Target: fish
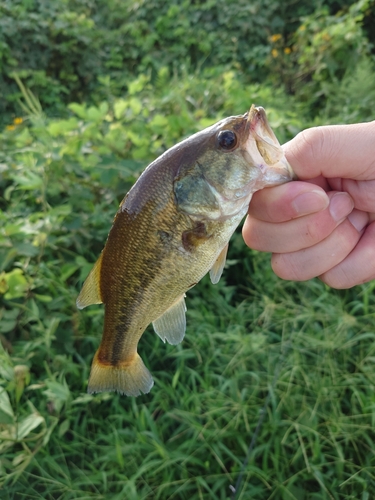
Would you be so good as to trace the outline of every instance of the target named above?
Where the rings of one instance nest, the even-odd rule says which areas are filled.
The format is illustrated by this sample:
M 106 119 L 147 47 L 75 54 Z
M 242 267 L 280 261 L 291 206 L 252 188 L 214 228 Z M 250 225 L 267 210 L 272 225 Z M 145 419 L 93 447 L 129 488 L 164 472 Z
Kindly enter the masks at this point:
M 293 180 L 294 174 L 273 131 L 270 126 L 263 108 L 252 105 L 249 111 L 242 115 L 228 117 L 174 145 L 147 167 L 123 199 L 116 214 L 104 248 L 84 283 L 76 303 L 80 310 L 90 305 L 103 303 L 105 307 L 103 334 L 100 345 L 93 358 L 88 384 L 88 393 L 114 391 L 131 397 L 149 393 L 154 384 L 152 376 L 138 353 L 137 346 L 149 323 L 162 341 L 175 345 L 183 341 L 186 328 L 186 292 L 195 286 L 208 271 L 213 284 L 218 282 L 224 269 L 229 239 L 247 212 L 253 193 L 260 189 Z

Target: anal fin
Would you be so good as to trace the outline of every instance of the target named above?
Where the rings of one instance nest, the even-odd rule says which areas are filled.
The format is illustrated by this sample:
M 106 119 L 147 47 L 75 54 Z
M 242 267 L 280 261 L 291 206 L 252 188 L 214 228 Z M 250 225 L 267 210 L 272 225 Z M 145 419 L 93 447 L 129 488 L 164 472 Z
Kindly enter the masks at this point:
M 228 248 L 228 243 L 227 243 L 222 250 L 216 260 L 214 264 L 209 272 L 211 281 L 214 284 L 218 283 L 222 274 L 225 265 Z
M 184 301 L 185 294 L 183 294 L 165 313 L 153 322 L 153 327 L 155 331 L 164 342 L 166 341 L 170 344 L 175 345 L 179 344 L 184 338 L 186 327 L 186 318 L 185 314 L 186 310 L 185 299 Z
M 76 301 L 76 304 L 79 309 L 82 309 L 90 305 L 95 304 L 101 304 L 102 302 L 100 291 L 100 273 L 102 257 L 103 253 L 101 253 L 99 257 L 94 266 L 87 277 L 83 285 L 80 293 Z

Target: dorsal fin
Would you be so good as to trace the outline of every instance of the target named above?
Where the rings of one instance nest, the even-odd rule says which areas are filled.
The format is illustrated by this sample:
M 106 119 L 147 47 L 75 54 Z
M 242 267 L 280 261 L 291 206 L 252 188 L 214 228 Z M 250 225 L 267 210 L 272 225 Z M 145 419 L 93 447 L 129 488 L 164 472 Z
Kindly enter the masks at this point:
M 225 265 L 228 248 L 228 243 L 227 243 L 220 253 L 210 271 L 209 271 L 211 282 L 214 284 L 218 283 L 222 274 Z
M 100 274 L 102 257 L 103 253 L 101 253 L 99 257 L 94 266 L 87 277 L 84 283 L 80 293 L 76 301 L 76 304 L 79 309 L 82 309 L 90 305 L 95 304 L 101 304 L 102 302 L 100 290 Z
M 164 343 L 166 339 L 169 344 L 176 345 L 182 341 L 184 337 L 186 328 L 186 318 L 185 314 L 186 310 L 185 300 L 184 299 L 185 295 L 183 294 L 165 313 L 153 322 L 153 327 L 155 331 L 163 341 Z

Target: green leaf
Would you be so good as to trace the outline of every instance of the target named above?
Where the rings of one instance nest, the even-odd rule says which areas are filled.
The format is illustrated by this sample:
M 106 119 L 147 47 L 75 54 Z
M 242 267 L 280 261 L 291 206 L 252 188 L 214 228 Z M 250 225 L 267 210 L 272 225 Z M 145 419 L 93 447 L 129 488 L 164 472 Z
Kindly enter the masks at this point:
M 60 425 L 58 430 L 58 434 L 60 438 L 64 436 L 65 433 L 69 430 L 70 426 L 70 421 L 69 419 L 65 419 Z
M 2 333 L 6 333 L 10 332 L 14 330 L 17 324 L 17 321 L 15 320 L 2 320 L 0 323 L 0 332 Z
M 51 302 L 52 301 L 52 297 L 48 295 L 44 295 L 35 293 L 35 298 L 42 302 L 47 303 Z
M 2 278 L 6 283 L 8 288 L 4 296 L 8 300 L 18 298 L 24 296 L 27 292 L 29 288 L 29 285 L 24 275 L 22 269 L 16 268 L 8 273 L 1 273 Z
M 0 387 L 0 424 L 10 424 L 14 422 L 14 415 L 13 411 L 8 394 L 4 388 Z
M 89 121 L 98 122 L 103 120 L 108 111 L 108 104 L 105 102 L 101 103 L 101 104 L 99 108 L 92 106 L 88 108 L 87 113 L 85 118 Z
M 62 383 L 57 381 L 51 380 L 46 381 L 47 390 L 43 391 L 43 394 L 48 398 L 50 402 L 52 402 L 54 406 L 54 410 L 58 413 L 60 412 L 63 406 L 70 398 L 70 391 L 65 379 Z
M 138 115 L 141 112 L 143 105 L 141 100 L 135 97 L 132 97 L 129 101 L 129 105 L 134 115 Z
M 45 422 L 44 418 L 38 413 L 32 413 L 22 420 L 17 426 L 16 436 L 18 440 L 22 440 L 32 432 L 37 427 Z
M 146 75 L 142 75 L 142 73 L 138 78 L 129 83 L 128 88 L 129 95 L 133 95 L 138 93 L 142 91 L 148 83 L 150 78 Z
M 62 281 L 66 281 L 69 277 L 77 271 L 79 267 L 77 264 L 73 263 L 67 263 L 62 266 L 60 276 Z
M 30 243 L 24 242 L 14 243 L 14 247 L 17 252 L 18 255 L 26 256 L 29 257 L 33 257 L 39 254 L 39 248 L 34 245 Z
M 18 189 L 29 190 L 33 190 L 41 188 L 43 185 L 43 180 L 41 176 L 36 173 L 30 171 L 25 173 L 22 175 L 15 175 L 14 180 L 16 184 Z
M 114 104 L 113 109 L 114 107 L 114 114 L 116 119 L 120 119 L 123 115 L 125 111 L 128 107 L 129 103 L 127 100 L 123 99 L 117 99 Z
M 51 123 L 49 125 L 47 129 L 50 134 L 54 137 L 56 137 L 61 134 L 66 134 L 64 133 L 70 132 L 74 130 L 78 127 L 78 121 L 76 118 L 72 117 L 70 119 L 66 120 L 58 120 Z
M 81 118 L 86 120 L 87 114 L 86 108 L 85 104 L 71 103 L 67 107 Z

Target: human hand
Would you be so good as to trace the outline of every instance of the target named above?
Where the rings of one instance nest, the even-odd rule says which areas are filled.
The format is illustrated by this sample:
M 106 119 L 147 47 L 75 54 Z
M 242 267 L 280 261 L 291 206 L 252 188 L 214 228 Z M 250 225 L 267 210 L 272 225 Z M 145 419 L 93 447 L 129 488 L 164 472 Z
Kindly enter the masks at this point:
M 288 160 L 300 180 L 263 190 L 254 194 L 243 229 L 243 236 L 247 245 L 256 250 L 272 252 L 271 264 L 275 274 L 284 279 L 302 281 L 318 276 L 322 281 L 334 288 L 346 288 L 375 279 L 375 122 L 357 124 L 319 127 L 305 130 L 283 146 Z

